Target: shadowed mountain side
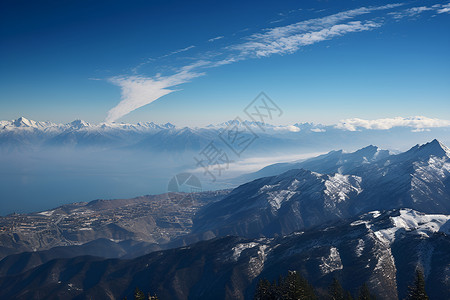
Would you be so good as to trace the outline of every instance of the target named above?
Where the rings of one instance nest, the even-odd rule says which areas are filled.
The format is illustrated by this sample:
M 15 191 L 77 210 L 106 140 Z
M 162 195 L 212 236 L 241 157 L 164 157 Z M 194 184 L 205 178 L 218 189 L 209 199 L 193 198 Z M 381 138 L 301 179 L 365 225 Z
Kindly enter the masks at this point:
M 397 155 L 389 155 L 383 154 L 381 159 L 369 159 L 365 156 L 350 154 L 358 158 L 353 162 L 349 156 L 345 164 L 335 165 L 337 158 L 332 158 L 334 168 L 339 169 L 345 166 L 352 166 L 346 173 L 322 174 L 302 169 L 294 169 L 276 176 L 260 178 L 240 186 L 232 191 L 227 197 L 200 210 L 194 219 L 193 240 L 225 235 L 229 234 L 250 237 L 284 235 L 296 230 L 301 230 L 339 219 L 351 217 L 374 210 L 384 210 L 408 207 L 429 213 L 450 213 L 450 150 L 439 141 L 435 140 L 422 146 L 417 145 L 408 151 Z M 323 156 L 313 161 L 317 169 L 319 165 L 329 166 L 330 162 L 329 156 Z M 380 152 L 371 146 L 358 152 L 367 151 L 373 155 Z M 336 153 L 330 153 L 334 157 Z
M 59 258 L 69 258 L 86 255 L 95 256 L 104 258 L 137 257 L 144 254 L 143 251 L 148 252 L 156 251 L 162 249 L 156 244 L 152 244 L 144 242 L 140 242 L 132 240 L 128 240 L 117 243 L 106 239 L 99 239 L 82 245 L 76 246 L 65 246 L 55 247 L 45 251 L 27 252 L 18 254 L 10 255 L 1 260 L 0 261 L 0 277 L 7 276 L 16 275 L 43 264 L 51 260 Z
M 258 278 L 274 279 L 290 270 L 297 270 L 315 286 L 325 289 L 334 277 L 339 278 L 345 289 L 355 292 L 365 281 L 378 299 L 396 299 L 405 297 L 407 284 L 413 279 L 415 266 L 420 265 L 425 269 L 427 286 L 431 299 L 449 299 L 450 285 L 441 274 L 445 274 L 450 258 L 447 250 L 450 245 L 448 222 L 450 216 L 440 215 L 426 215 L 410 210 L 396 210 L 385 212 L 373 212 L 350 221 L 341 221 L 333 226 L 295 233 L 282 238 L 247 239 L 235 237 L 225 237 L 197 243 L 191 246 L 152 253 L 132 260 L 103 259 L 92 257 L 82 257 L 54 260 L 19 275 L 0 278 L 0 297 L 20 299 L 58 299 L 65 298 L 88 299 L 121 299 L 126 296 L 132 298 L 134 288 L 138 286 L 145 292 L 155 293 L 162 299 L 251 299 Z

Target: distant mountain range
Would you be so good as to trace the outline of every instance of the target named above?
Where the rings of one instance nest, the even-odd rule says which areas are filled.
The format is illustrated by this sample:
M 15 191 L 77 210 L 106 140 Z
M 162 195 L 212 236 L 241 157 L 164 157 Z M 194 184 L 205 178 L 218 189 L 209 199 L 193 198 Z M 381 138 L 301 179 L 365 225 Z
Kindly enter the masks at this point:
M 252 180 L 230 191 L 177 194 L 176 198 L 164 196 L 150 196 L 127 200 L 99 201 L 69 205 L 53 210 L 27 215 L 11 215 L 0 219 L 0 243 L 5 257 L 0 262 L 0 298 L 35 299 L 42 298 L 119 299 L 131 295 L 136 285 L 149 292 L 156 293 L 163 299 L 251 299 L 258 278 L 274 279 L 290 270 L 298 270 L 323 292 L 334 276 L 339 278 L 347 290 L 355 291 L 365 281 L 379 299 L 402 299 L 417 267 L 424 269 L 428 291 L 432 299 L 448 299 L 450 295 L 450 155 L 450 149 L 436 139 L 423 145 L 416 145 L 406 152 L 394 153 L 371 146 L 352 152 L 336 151 L 300 162 L 271 165 L 255 173 L 239 177 Z M 72 250 L 62 248 L 53 241 L 67 241 Z M 32 248 L 36 252 L 17 253 Z M 156 251 L 177 246 L 181 248 Z M 134 258 L 128 261 L 116 257 Z M 271 175 L 262 178 L 252 179 L 262 175 Z
M 75 130 L 79 129 L 86 128 L 101 130 L 110 130 L 114 129 L 131 130 L 144 130 L 171 129 L 176 127 L 169 123 L 162 125 L 158 125 L 152 122 L 140 123 L 135 124 L 115 123 L 104 123 L 96 125 L 86 122 L 82 120 L 76 120 L 70 123 L 63 124 L 59 124 L 51 122 L 41 122 L 37 121 L 29 120 L 24 117 L 17 118 L 19 119 L 8 121 L 0 121 L 0 125 L 3 130 L 17 130 L 17 128 L 30 130 L 35 129 L 45 131 L 49 131 L 53 130 L 58 131 Z
M 450 142 L 448 138 L 449 127 L 433 128 L 431 133 L 428 129 L 420 132 L 407 127 L 401 127 L 385 130 L 359 129 L 355 131 L 349 131 L 348 126 L 324 125 L 309 123 L 299 123 L 288 126 L 278 126 L 247 121 L 240 122 L 236 120 L 203 127 L 177 127 L 171 123 L 161 124 L 156 124 L 152 122 L 143 122 L 135 124 L 123 123 L 107 123 L 93 124 L 80 120 L 62 124 L 34 121 L 21 117 L 11 121 L 0 121 L 0 151 L 35 150 L 51 147 L 116 149 L 153 151 L 158 152 L 165 151 L 174 152 L 199 151 L 213 140 L 220 142 L 219 133 L 236 124 L 242 130 L 254 133 L 259 137 L 248 151 L 253 153 L 268 154 L 304 153 L 308 151 L 322 151 L 332 148 L 359 148 L 371 141 L 381 145 L 389 144 L 392 148 L 403 148 L 412 139 L 425 141 L 437 136 L 445 142 Z

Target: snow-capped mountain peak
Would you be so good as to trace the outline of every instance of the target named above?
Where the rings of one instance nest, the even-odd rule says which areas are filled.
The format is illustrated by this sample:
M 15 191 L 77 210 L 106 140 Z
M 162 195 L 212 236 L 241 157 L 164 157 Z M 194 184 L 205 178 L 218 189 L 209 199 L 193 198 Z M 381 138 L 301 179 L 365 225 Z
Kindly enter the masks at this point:
M 174 129 L 176 126 L 169 122 L 166 122 L 168 123 L 162 125 L 162 127 L 166 128 L 167 129 Z
M 360 160 L 364 163 L 367 163 L 371 161 L 375 161 L 386 157 L 390 154 L 388 150 L 384 150 L 379 148 L 379 147 L 373 145 L 369 145 L 352 153 L 346 153 L 348 157 L 354 160 L 355 159 Z
M 14 131 L 22 132 L 36 129 L 40 132 L 50 132 L 56 134 L 62 133 L 65 131 L 71 132 L 78 131 L 82 132 L 91 131 L 121 131 L 140 132 L 144 133 L 149 131 L 175 129 L 176 128 L 174 124 L 168 123 L 159 125 L 152 122 L 141 122 L 136 124 L 124 123 L 108 123 L 92 124 L 80 119 L 75 120 L 69 123 L 59 124 L 47 122 L 34 121 L 21 116 L 20 118 L 10 121 L 0 121 L 0 128 L 9 132 Z
M 74 121 L 70 123 L 70 126 L 75 129 L 80 129 L 85 127 L 89 127 L 90 125 L 89 123 L 79 119 L 78 120 L 74 120 Z
M 445 156 L 450 157 L 450 152 L 449 148 L 436 139 L 434 139 L 434 140 L 425 144 L 421 145 L 417 145 L 412 148 L 404 154 L 410 154 L 418 158 L 427 158 L 431 156 L 443 157 Z
M 438 142 L 442 150 L 444 150 L 444 151 L 446 155 L 446 156 L 450 157 L 450 148 L 445 145 L 439 141 L 438 140 L 434 140 Z
M 47 128 L 56 126 L 57 125 L 51 122 L 39 122 L 31 120 L 28 119 L 24 117 L 22 117 L 18 118 L 18 119 L 10 121 L 4 121 L 0 122 L 1 125 L 3 125 L 3 129 L 11 130 L 18 129 L 22 130 L 25 129 L 43 129 L 41 130 L 47 129 Z
M 13 121 L 13 124 L 17 127 L 34 127 L 36 126 L 36 122 L 35 121 L 31 121 L 23 117 L 21 117 L 16 120 Z

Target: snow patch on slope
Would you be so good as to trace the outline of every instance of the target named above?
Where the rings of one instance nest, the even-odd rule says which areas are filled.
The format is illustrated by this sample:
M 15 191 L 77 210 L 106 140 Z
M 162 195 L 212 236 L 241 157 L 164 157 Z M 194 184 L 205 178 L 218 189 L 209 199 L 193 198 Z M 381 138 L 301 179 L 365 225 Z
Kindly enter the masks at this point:
M 411 179 L 411 197 L 414 202 L 419 202 L 422 198 L 426 199 L 428 195 L 437 193 L 445 197 L 445 186 L 444 181 L 450 176 L 450 163 L 447 156 L 440 158 L 432 155 L 426 162 L 418 162 L 414 163 L 414 172 Z
M 265 185 L 261 187 L 258 191 L 258 195 L 264 194 L 267 203 L 271 206 L 272 210 L 276 211 L 280 209 L 283 203 L 289 200 L 289 199 L 300 191 L 296 191 L 301 183 L 296 179 L 295 179 L 289 184 L 285 184 L 279 183 L 271 185 Z
M 324 275 L 332 272 L 338 270 L 343 269 L 342 261 L 341 260 L 340 255 L 337 248 L 335 247 L 331 247 L 330 249 L 330 253 L 328 257 L 322 257 L 322 264 L 319 266 L 321 270 Z
M 407 231 L 414 231 L 418 234 L 427 237 L 432 233 L 437 232 L 443 232 L 450 235 L 450 226 L 444 226 L 450 219 L 450 215 L 436 215 L 420 213 L 411 209 L 400 209 L 400 215 L 395 217 L 390 217 L 393 227 L 374 232 L 378 239 L 387 243 L 393 243 L 395 239 L 395 235 L 398 230 L 403 229 Z
M 250 276 L 248 276 L 252 279 L 256 278 L 262 271 L 264 267 L 264 264 L 266 260 L 268 252 L 270 252 L 270 247 L 267 252 L 268 245 L 259 245 L 259 248 L 256 257 L 251 257 L 249 261 L 249 267 L 248 272 Z
M 372 211 L 368 213 L 373 215 L 373 218 L 377 218 L 381 215 L 380 211 Z
M 325 188 L 323 192 L 324 194 L 324 204 L 325 208 L 331 211 L 336 211 L 337 205 L 341 203 L 345 202 L 353 196 L 360 194 L 362 191 L 361 184 L 362 178 L 357 176 L 351 175 L 344 175 L 337 173 L 334 175 L 326 175 L 324 183 Z
M 301 182 L 296 179 L 294 179 L 288 188 L 288 190 L 293 191 L 297 190 L 300 184 L 300 183 Z
M 251 243 L 241 243 L 232 248 L 233 254 L 232 253 L 232 258 L 236 261 L 238 260 L 242 252 L 243 251 L 250 248 L 253 248 L 259 245 L 260 244 L 253 242 L 249 242 Z
M 259 189 L 258 194 L 262 194 L 268 191 L 270 191 L 279 187 L 280 185 L 280 183 L 273 185 L 265 185 Z
M 357 257 L 361 257 L 363 250 L 364 252 L 365 244 L 364 240 L 360 239 L 358 240 L 358 244 L 355 251 Z
M 445 179 L 449 175 L 450 171 L 450 164 L 447 157 L 440 158 L 432 156 L 426 163 L 414 163 L 415 173 L 414 171 L 414 176 L 421 179 L 426 182 L 430 183 L 434 181 L 435 177 L 441 179 Z
M 362 178 L 357 176 L 349 175 L 344 175 L 337 173 L 333 176 L 328 175 L 328 180 L 325 181 L 325 186 L 326 188 L 324 192 L 328 197 L 332 201 L 337 203 L 342 202 L 348 199 L 350 193 L 355 192 L 358 194 L 362 192 L 361 184 Z
M 286 190 L 283 190 L 279 191 L 267 192 L 267 200 L 268 202 L 274 210 L 277 210 L 281 208 L 283 202 L 287 201 L 293 196 L 297 193 L 292 191 Z

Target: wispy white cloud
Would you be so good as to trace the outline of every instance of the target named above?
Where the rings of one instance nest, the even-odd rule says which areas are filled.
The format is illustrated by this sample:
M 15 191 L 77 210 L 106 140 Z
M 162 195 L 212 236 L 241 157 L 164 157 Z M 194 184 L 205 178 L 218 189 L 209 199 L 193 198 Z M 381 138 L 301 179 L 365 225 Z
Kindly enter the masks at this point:
M 450 13 L 450 3 L 448 3 L 444 5 L 440 4 L 439 6 L 439 4 L 432 6 L 437 9 L 437 13 L 441 14 L 444 13 Z
M 221 179 L 222 180 L 233 178 L 244 173 L 254 172 L 259 170 L 264 167 L 270 164 L 288 162 L 290 163 L 314 157 L 321 155 L 326 154 L 326 152 L 312 152 L 302 154 L 288 155 L 256 157 L 252 157 L 241 160 L 234 161 L 229 164 L 227 171 L 222 174 Z M 198 168 L 188 170 L 189 172 L 200 175 L 204 173 L 204 168 L 198 166 Z
M 295 132 L 299 132 L 300 130 L 300 128 L 294 125 L 289 125 L 287 126 L 279 126 L 273 127 L 273 130 L 278 131 L 282 131 Z
M 183 52 L 187 51 L 196 47 L 193 45 L 190 46 L 176 50 L 169 53 L 160 57 L 161 58 L 167 57 L 170 56 Z
M 190 45 L 190 46 L 176 50 L 173 51 L 163 55 L 156 58 L 148 58 L 144 61 L 139 64 L 133 68 L 132 67 L 132 72 L 136 74 L 140 68 L 152 62 L 156 61 L 160 59 L 166 58 L 170 56 L 175 55 L 180 53 L 185 52 L 194 48 L 196 47 L 194 45 Z
M 382 19 L 376 18 L 361 20 L 354 20 L 355 18 L 378 11 L 394 9 L 404 5 L 398 3 L 380 6 L 364 7 L 338 13 L 323 17 L 310 19 L 284 26 L 280 26 L 266 29 L 259 33 L 250 35 L 239 43 L 226 46 L 213 55 L 206 53 L 201 54 L 202 60 L 179 69 L 169 76 L 157 76 L 151 77 L 134 75 L 130 76 L 118 76 L 109 80 L 122 88 L 122 98 L 119 104 L 108 112 L 107 121 L 112 122 L 132 111 L 174 91 L 173 87 L 191 80 L 204 74 L 207 68 L 213 68 L 253 58 L 268 57 L 276 54 L 281 55 L 294 53 L 302 47 L 338 37 L 351 33 L 373 30 L 383 25 Z M 162 57 L 166 57 L 190 50 L 196 46 L 190 46 L 168 53 Z M 208 40 L 211 42 L 223 38 L 222 35 Z
M 417 128 L 410 131 L 413 132 L 429 132 L 432 130 L 428 128 Z
M 311 128 L 313 129 L 309 129 L 313 132 L 319 133 L 322 132 L 326 132 L 326 130 L 321 128 Z
M 271 21 L 270 20 L 270 24 L 273 24 L 282 22 L 286 19 L 279 19 Z
M 351 131 L 355 131 L 363 129 L 378 130 L 386 130 L 391 129 L 395 127 L 409 127 L 414 129 L 414 131 L 423 131 L 432 128 L 446 127 L 450 126 L 450 120 L 446 120 L 426 117 L 422 116 L 416 116 L 414 117 L 400 117 L 369 120 L 364 119 L 356 118 L 341 120 L 335 127 L 339 129 L 347 130 Z
M 109 112 L 105 121 L 108 122 L 113 122 L 136 109 L 148 104 L 149 104 L 163 96 L 164 96 L 176 90 L 170 88 L 189 81 L 197 77 L 204 75 L 204 73 L 194 71 L 195 68 L 202 64 L 199 62 L 195 64 L 183 67 L 173 75 L 164 77 L 158 76 L 153 77 L 133 76 L 122 76 L 110 78 L 111 82 L 121 87 L 121 100 L 118 105 L 112 108 Z
M 379 27 L 382 24 L 372 21 L 354 21 L 348 22 L 350 19 L 376 11 L 391 9 L 401 6 L 403 4 L 391 4 L 382 6 L 366 7 L 345 11 L 324 17 L 311 19 L 291 24 L 286 26 L 282 26 L 266 29 L 265 32 L 254 34 L 248 37 L 246 42 L 236 45 L 229 46 L 229 49 L 238 51 L 240 57 L 265 57 L 274 54 L 287 54 L 295 52 L 302 46 L 309 45 L 348 33 L 369 30 Z
M 398 20 L 407 17 L 415 17 L 425 12 L 432 12 L 440 14 L 445 13 L 450 13 L 450 3 L 446 4 L 437 4 L 430 6 L 422 6 L 414 7 L 388 13 L 388 15 L 392 16 L 393 18 Z
M 422 6 L 418 7 L 414 7 L 395 12 L 391 12 L 387 14 L 393 17 L 393 18 L 398 20 L 407 17 L 412 17 L 417 16 L 427 11 L 431 11 L 435 10 L 434 8 L 425 6 Z
M 240 51 L 240 56 L 246 56 L 266 57 L 275 54 L 290 54 L 296 52 L 302 47 L 307 45 L 311 45 L 318 42 L 326 40 L 352 32 L 365 31 L 381 26 L 382 25 L 371 21 L 364 22 L 358 21 L 353 21 L 345 24 L 338 24 L 315 31 L 285 35 L 279 33 L 255 37 L 250 41 L 240 45 L 234 46 L 235 49 Z
M 225 37 L 223 36 L 217 36 L 217 37 L 209 39 L 208 42 L 213 42 L 217 40 L 219 40 Z

